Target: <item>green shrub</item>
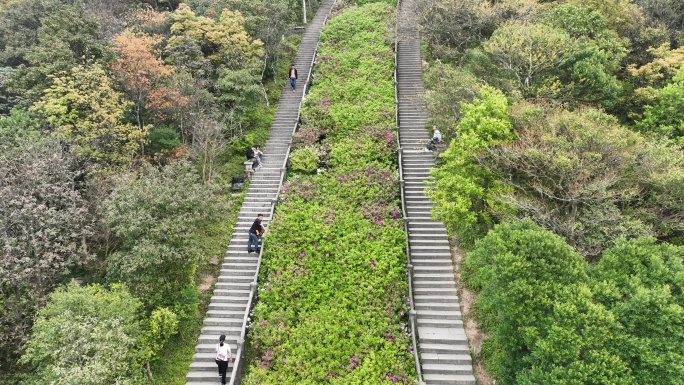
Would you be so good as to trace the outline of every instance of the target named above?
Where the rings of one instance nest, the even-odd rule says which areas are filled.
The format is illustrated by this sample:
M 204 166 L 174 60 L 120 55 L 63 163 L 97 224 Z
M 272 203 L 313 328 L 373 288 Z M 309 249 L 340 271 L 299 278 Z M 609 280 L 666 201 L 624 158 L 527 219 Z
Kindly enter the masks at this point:
M 476 311 L 484 329 L 489 335 L 483 344 L 483 352 L 490 370 L 502 383 L 539 384 L 630 384 L 632 379 L 627 365 L 612 348 L 621 342 L 617 331 L 621 328 L 609 310 L 594 302 L 586 272 L 586 262 L 563 239 L 528 221 L 498 225 L 483 238 L 465 260 L 465 281 L 480 293 L 476 303 Z
M 290 155 L 290 166 L 293 171 L 308 174 L 315 173 L 317 169 L 318 163 L 318 152 L 316 148 L 312 146 L 308 146 L 293 150 Z

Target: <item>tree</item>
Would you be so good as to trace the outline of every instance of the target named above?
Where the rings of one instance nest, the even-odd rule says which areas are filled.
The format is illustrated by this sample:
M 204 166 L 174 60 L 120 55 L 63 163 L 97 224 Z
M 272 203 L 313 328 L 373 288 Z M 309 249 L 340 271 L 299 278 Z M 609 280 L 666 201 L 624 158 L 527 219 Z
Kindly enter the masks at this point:
M 639 5 L 643 11 L 646 17 L 654 23 L 662 23 L 667 29 L 671 40 L 681 47 L 684 42 L 684 4 L 676 0 L 635 0 L 635 3 Z
M 171 75 L 172 70 L 164 65 L 155 54 L 155 46 L 161 43 L 161 37 L 154 37 L 141 34 L 135 34 L 127 30 L 113 37 L 114 51 L 119 55 L 118 60 L 112 64 L 112 69 L 116 78 L 123 86 L 127 93 L 128 98 L 133 101 L 136 121 L 140 131 L 147 131 L 145 124 L 145 104 L 153 90 L 160 86 L 160 82 Z
M 457 125 L 463 116 L 461 108 L 461 103 L 471 103 L 478 95 L 483 84 L 476 76 L 469 71 L 464 70 L 460 71 L 448 64 L 437 61 L 432 63 L 425 73 L 426 92 L 425 96 L 431 124 L 437 125 L 442 133 L 445 142 L 449 142 L 453 139 L 457 139 Z
M 254 110 L 259 100 L 261 90 L 259 86 L 260 79 L 253 67 L 239 70 L 220 70 L 217 82 L 216 87 L 221 93 L 217 101 L 223 106 L 225 111 L 231 116 L 231 120 L 236 123 L 234 125 L 241 133 L 242 125 L 242 120 L 247 113 Z
M 643 118 L 635 123 L 636 128 L 643 132 L 654 133 L 680 142 L 684 141 L 684 67 L 682 67 L 673 82 L 658 90 L 654 90 L 654 103 L 644 107 Z
M 503 70 L 512 76 L 519 91 L 526 95 L 528 88 L 550 71 L 566 62 L 573 52 L 574 45 L 568 34 L 562 30 L 543 24 L 508 23 L 494 32 L 491 38 L 484 43 L 484 49 Z
M 515 130 L 518 140 L 491 147 L 475 155 L 480 166 L 489 171 L 497 181 L 508 188 L 499 191 L 494 199 L 502 206 L 515 209 L 492 215 L 504 218 L 528 218 L 561 236 L 587 258 L 595 258 L 619 236 L 631 237 L 655 234 L 656 225 L 642 216 L 638 207 L 647 204 L 644 200 L 648 190 L 641 184 L 648 179 L 646 171 L 650 162 L 644 151 L 649 145 L 641 136 L 619 125 L 615 119 L 598 111 L 589 109 L 571 112 L 521 105 L 514 110 Z
M 543 14 L 541 20 L 567 32 L 574 41 L 575 48 L 572 56 L 568 58 L 567 63 L 556 71 L 558 77 L 563 84 L 558 99 L 575 104 L 598 103 L 606 107 L 612 107 L 621 93 L 622 87 L 616 75 L 622 68 L 621 64 L 627 53 L 625 44 L 614 31 L 608 29 L 606 18 L 603 14 L 594 8 L 585 5 L 563 4 L 552 8 Z
M 190 155 L 200 162 L 202 173 L 202 181 L 209 181 L 213 178 L 214 168 L 214 164 L 218 157 L 227 151 L 229 140 L 227 136 L 226 128 L 224 124 L 211 117 L 200 118 L 194 125 L 192 129 L 192 142 L 189 148 Z
M 615 246 L 604 253 L 601 259 L 590 271 L 594 281 L 597 300 L 613 312 L 616 319 L 622 326 L 621 330 L 624 335 L 622 343 L 612 347 L 614 354 L 618 355 L 628 364 L 638 384 L 654 384 L 661 385 L 677 383 L 684 377 L 684 306 L 684 248 L 664 243 L 658 243 L 652 239 L 620 240 Z
M 464 263 L 466 283 L 480 292 L 474 306 L 484 329 L 489 335 L 483 345 L 483 353 L 487 358 L 488 366 L 502 382 L 528 384 L 552 383 L 557 384 L 632 384 L 628 365 L 607 348 L 618 341 L 616 334 L 619 327 L 609 311 L 593 302 L 584 260 L 561 238 L 527 220 L 514 223 L 505 223 L 497 226 L 478 242 L 474 250 L 467 255 Z
M 124 288 L 115 284 L 110 291 L 98 285 L 81 287 L 73 283 L 52 293 L 49 302 L 39 313 L 24 355 L 21 361 L 34 367 L 32 373 L 23 383 L 27 385 L 38 383 L 50 383 L 65 385 L 133 384 L 140 368 L 136 350 L 136 345 L 142 330 L 140 319 L 141 303 Z
M 296 21 L 297 14 L 291 11 L 293 4 L 285 0 L 256 0 L 247 2 L 238 0 L 225 0 L 221 1 L 213 1 L 206 14 L 211 17 L 217 18 L 221 13 L 223 9 L 229 9 L 240 12 L 245 18 L 244 26 L 249 35 L 263 42 L 264 52 L 262 72 L 262 78 L 274 75 L 276 62 L 280 55 L 280 48 L 283 32 L 289 29 Z
M 122 282 L 129 286 L 133 294 L 142 299 L 148 308 L 174 305 L 181 295 L 182 290 L 193 285 L 195 272 L 200 258 L 197 232 L 204 226 L 213 222 L 221 212 L 221 206 L 213 196 L 211 184 L 202 184 L 191 164 L 185 161 L 176 161 L 160 170 L 146 165 L 138 177 L 131 175 L 121 181 L 110 197 L 101 207 L 101 214 L 107 227 L 118 239 L 119 247 L 107 257 L 107 281 L 112 282 Z
M 489 198 L 493 192 L 500 188 L 500 184 L 493 179 L 488 171 L 484 169 L 475 161 L 474 154 L 500 142 L 514 139 L 511 122 L 508 116 L 508 103 L 503 93 L 489 86 L 483 86 L 477 98 L 471 103 L 461 103 L 460 109 L 463 116 L 457 127 L 458 140 L 452 140 L 450 146 L 442 155 L 443 165 L 433 171 L 434 180 L 429 189 L 429 194 L 434 202 L 434 213 L 445 222 L 448 229 L 457 234 L 464 244 L 471 243 L 493 225 L 492 218 L 485 209 L 492 203 Z
M 31 109 L 43 115 L 54 129 L 57 135 L 76 147 L 79 157 L 98 166 L 122 165 L 128 163 L 147 135 L 146 128 L 142 130 L 135 126 L 121 122 L 131 102 L 123 100 L 123 95 L 115 90 L 111 80 L 100 65 L 74 67 L 69 73 L 63 72 L 53 78 L 53 84 L 44 92 L 43 96 Z
M 53 77 L 76 66 L 80 66 L 94 62 L 105 61 L 110 57 L 110 52 L 105 42 L 98 37 L 98 22 L 86 13 L 83 4 L 79 1 L 70 2 L 64 5 L 61 0 L 49 0 L 47 10 L 51 10 L 40 17 L 40 25 L 37 30 L 37 42 L 20 51 L 24 62 L 11 72 L 8 81 L 10 91 L 22 95 L 32 102 L 40 98 L 42 92 L 51 82 Z
M 75 157 L 53 138 L 44 138 L 35 127 L 38 123 L 20 112 L 14 112 L 10 118 L 0 118 L 0 223 L 0 288 L 2 313 L 0 317 L 0 366 L 3 370 L 13 364 L 26 338 L 36 310 L 44 305 L 47 295 L 64 279 L 72 274 L 74 269 L 85 266 L 91 261 L 91 254 L 86 244 L 92 234 L 94 220 L 87 210 L 87 204 L 75 187 L 82 172 L 76 166 Z
M 489 2 L 483 2 L 475 0 L 435 0 L 431 1 L 420 2 L 417 15 L 420 19 L 421 35 L 425 37 L 432 55 L 447 61 L 459 59 L 459 69 L 462 65 L 464 52 L 468 49 L 478 44 L 491 34 L 494 29 L 494 12 Z
M 197 16 L 186 4 L 181 3 L 178 8 L 173 14 L 174 23 L 171 27 L 172 36 L 168 42 L 169 49 L 176 49 L 184 44 L 186 37 L 192 38 L 201 48 L 203 55 L 212 62 L 213 66 L 224 66 L 230 69 L 238 69 L 253 66 L 252 62 L 262 56 L 262 43 L 258 40 L 253 40 L 244 29 L 244 18 L 241 13 L 224 9 L 218 21 L 202 16 Z

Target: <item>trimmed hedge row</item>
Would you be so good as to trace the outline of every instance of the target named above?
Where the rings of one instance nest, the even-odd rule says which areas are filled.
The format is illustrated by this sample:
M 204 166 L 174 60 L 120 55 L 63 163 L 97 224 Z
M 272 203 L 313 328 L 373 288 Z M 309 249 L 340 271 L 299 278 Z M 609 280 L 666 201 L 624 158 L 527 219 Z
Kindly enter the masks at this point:
M 338 7 L 322 34 L 315 76 L 316 82 L 303 109 L 302 124 L 292 156 L 298 164 L 283 187 L 277 212 L 270 226 L 260 278 L 259 298 L 250 328 L 246 384 L 372 384 L 412 383 L 415 378 L 408 315 L 409 306 L 406 277 L 405 235 L 401 218 L 396 160 L 393 82 L 393 53 L 385 37 L 386 21 L 395 14 L 392 5 L 376 3 L 357 7 Z M 309 158 L 313 158 L 321 173 L 312 176 Z

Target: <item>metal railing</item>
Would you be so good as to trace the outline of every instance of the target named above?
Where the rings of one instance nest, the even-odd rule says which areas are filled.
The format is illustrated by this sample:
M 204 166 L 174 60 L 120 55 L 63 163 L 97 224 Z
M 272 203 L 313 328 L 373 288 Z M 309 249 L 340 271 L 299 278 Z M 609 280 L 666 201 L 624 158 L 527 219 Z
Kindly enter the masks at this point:
M 258 288 L 258 278 L 263 257 L 264 248 L 263 242 L 258 257 L 254 279 L 250 284 L 250 292 L 248 301 L 243 320 L 240 336 L 237 342 L 237 349 L 230 379 L 229 385 L 236 385 L 240 383 L 242 370 L 244 366 L 246 333 L 248 324 Z M 278 200 L 279 194 L 285 181 L 288 159 L 292 145 L 291 146 L 292 138 L 285 154 L 286 155 L 280 170 L 280 178 L 278 187 L 276 197 L 271 199 L 271 205 L 269 215 L 270 220 L 272 220 Z M 295 133 L 298 127 L 301 114 L 301 108 L 310 83 L 317 53 L 319 47 L 315 47 L 313 53 L 312 60 L 310 64 L 306 82 L 303 91 L 302 96 L 297 109 L 297 116 L 293 127 L 292 134 Z M 323 22 L 323 26 L 327 23 L 332 9 L 330 9 Z
M 413 265 L 411 261 L 411 251 L 409 239 L 409 231 L 408 227 L 409 221 L 407 214 L 405 199 L 405 181 L 403 175 L 403 150 L 400 139 L 400 127 L 398 89 L 397 85 L 398 83 L 397 69 L 398 65 L 398 51 L 399 35 L 398 31 L 399 21 L 398 19 L 402 0 L 398 0 L 396 9 L 397 15 L 397 20 L 395 24 L 394 61 L 394 78 L 395 100 L 395 118 L 397 139 L 398 151 L 398 163 L 402 213 L 404 229 L 406 236 L 406 244 L 405 248 L 407 257 L 407 264 L 408 288 L 410 305 L 409 316 L 415 365 L 419 384 L 424 384 L 418 350 L 417 339 L 417 327 L 416 323 L 417 313 L 415 309 L 413 293 Z

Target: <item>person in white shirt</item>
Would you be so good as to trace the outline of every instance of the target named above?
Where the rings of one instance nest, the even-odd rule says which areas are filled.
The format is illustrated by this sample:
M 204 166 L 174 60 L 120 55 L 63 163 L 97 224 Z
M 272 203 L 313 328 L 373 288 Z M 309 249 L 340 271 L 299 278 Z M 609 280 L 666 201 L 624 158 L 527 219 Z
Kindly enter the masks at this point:
M 433 135 L 431 139 L 427 144 L 425 148 L 426 152 L 435 150 L 437 144 L 442 142 L 442 137 L 441 133 L 437 127 L 437 125 L 433 126 Z
M 219 338 L 219 343 L 216 347 L 216 356 L 215 361 L 218 367 L 219 375 L 221 378 L 222 384 L 225 385 L 226 383 L 226 375 L 229 362 L 232 363 L 232 353 L 229 344 L 225 342 L 226 336 L 222 334 Z
M 437 143 L 442 141 L 442 137 L 441 133 L 437 127 L 438 126 L 433 126 L 433 134 L 432 141 Z

